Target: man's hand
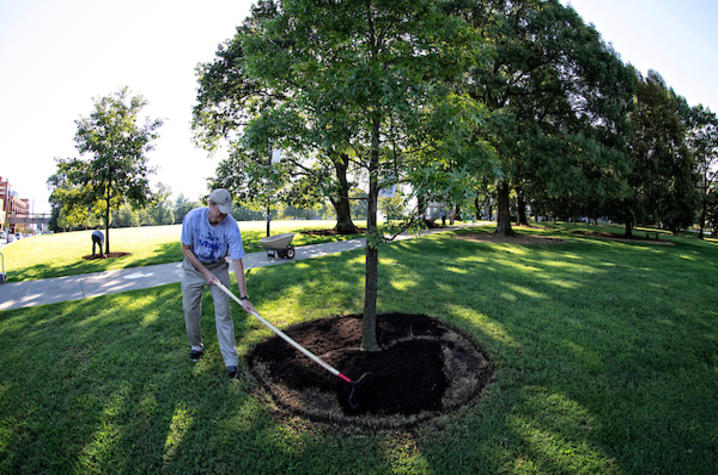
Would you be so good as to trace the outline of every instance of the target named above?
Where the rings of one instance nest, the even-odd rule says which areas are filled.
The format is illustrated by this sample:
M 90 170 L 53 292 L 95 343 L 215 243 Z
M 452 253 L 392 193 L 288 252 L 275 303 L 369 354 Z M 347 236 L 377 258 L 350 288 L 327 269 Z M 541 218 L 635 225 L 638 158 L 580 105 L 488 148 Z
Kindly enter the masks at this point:
M 254 307 L 247 297 L 246 299 L 242 299 L 241 298 L 240 303 L 242 307 L 246 312 L 251 314 L 253 313 L 257 313 L 256 309 Z
M 204 276 L 208 285 L 216 285 L 217 282 L 219 282 L 219 278 L 207 270 L 204 274 Z

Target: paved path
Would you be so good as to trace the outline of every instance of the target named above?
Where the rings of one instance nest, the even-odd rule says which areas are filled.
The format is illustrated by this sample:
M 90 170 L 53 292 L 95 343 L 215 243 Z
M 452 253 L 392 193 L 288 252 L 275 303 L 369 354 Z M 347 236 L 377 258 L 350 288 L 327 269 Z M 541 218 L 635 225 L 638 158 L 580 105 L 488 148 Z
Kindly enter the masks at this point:
M 125 291 L 142 289 L 179 282 L 181 275 L 181 262 L 146 266 L 79 275 L 11 283 L 0 285 L 0 311 L 82 299 Z M 365 248 L 365 238 L 296 247 L 296 254 L 294 260 L 276 259 L 268 259 L 265 252 L 247 253 L 243 259 L 245 270 L 323 256 L 344 251 Z M 455 229 L 454 227 L 424 231 L 421 235 Z M 399 235 L 396 240 L 410 239 L 415 235 Z

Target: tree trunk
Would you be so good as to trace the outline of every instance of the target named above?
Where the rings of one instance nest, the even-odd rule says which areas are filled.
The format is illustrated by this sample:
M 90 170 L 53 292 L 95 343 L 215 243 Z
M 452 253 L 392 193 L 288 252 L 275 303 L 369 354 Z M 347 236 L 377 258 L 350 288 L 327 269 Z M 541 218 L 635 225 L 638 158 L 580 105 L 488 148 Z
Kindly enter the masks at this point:
M 633 237 L 632 230 L 632 228 L 633 224 L 632 219 L 628 218 L 629 219 L 626 219 L 624 236 L 629 239 Z
M 700 228 L 699 233 L 699 239 L 704 240 L 704 231 L 706 218 L 707 198 L 707 171 L 706 171 L 703 178 L 703 185 L 701 201 L 701 211 L 699 219 Z
M 481 220 L 481 213 L 479 199 L 480 198 L 476 197 L 474 199 L 475 214 L 475 218 L 477 221 Z
M 497 188 L 498 208 L 498 212 L 496 233 L 505 236 L 513 236 L 515 234 L 511 226 L 511 220 L 509 198 L 509 187 L 508 183 L 501 181 Z
M 110 235 L 109 231 L 110 225 L 110 201 L 109 192 L 108 190 L 106 202 L 105 225 L 105 254 L 109 255 L 110 249 Z
M 526 203 L 522 192 L 519 191 L 517 195 L 517 200 L 518 222 L 520 225 L 529 226 L 526 213 Z
M 347 179 L 348 157 L 342 155 L 340 160 L 335 160 L 334 162 L 336 175 L 338 183 L 338 199 L 332 199 L 331 202 L 335 209 L 337 220 L 335 228 L 339 234 L 352 234 L 358 231 L 352 220 L 350 203 L 348 198 L 349 192 L 349 183 Z
M 372 124 L 372 148 L 370 152 L 368 205 L 367 216 L 365 276 L 365 295 L 363 319 L 361 349 L 365 351 L 378 351 L 379 347 L 376 337 L 376 313 L 378 269 L 378 252 L 377 243 L 373 241 L 372 236 L 376 236 L 377 218 L 378 186 L 379 142 L 379 120 L 374 120 Z

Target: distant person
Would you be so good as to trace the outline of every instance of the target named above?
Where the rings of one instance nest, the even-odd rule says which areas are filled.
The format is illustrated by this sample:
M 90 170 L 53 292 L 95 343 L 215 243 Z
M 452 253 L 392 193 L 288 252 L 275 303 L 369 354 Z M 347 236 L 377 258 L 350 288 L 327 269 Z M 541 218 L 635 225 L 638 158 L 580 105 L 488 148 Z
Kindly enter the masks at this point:
M 103 246 L 104 240 L 104 235 L 99 229 L 95 229 L 92 234 L 91 239 L 92 237 L 92 256 L 96 256 L 95 249 L 96 245 L 99 247 L 100 255 L 104 256 Z
M 446 227 L 446 210 L 444 209 L 442 209 L 440 213 L 440 215 L 442 223 L 442 227 Z
M 234 325 L 230 311 L 229 296 L 216 286 L 216 282 L 221 282 L 225 287 L 230 288 L 230 278 L 226 256 L 230 256 L 238 284 L 241 305 L 246 312 L 255 310 L 247 294 L 243 263 L 244 251 L 240 232 L 236 220 L 229 214 L 233 205 L 230 193 L 224 189 L 216 189 L 210 193 L 208 207 L 196 208 L 187 213 L 183 220 L 181 235 L 181 247 L 185 258 L 182 264 L 182 274 L 181 283 L 184 315 L 187 335 L 190 347 L 190 359 L 195 362 L 202 356 L 204 349 L 200 330 L 201 304 L 204 287 L 208 284 L 214 303 L 217 336 L 220 349 L 229 378 L 236 378 L 238 374 L 238 355 L 235 342 Z

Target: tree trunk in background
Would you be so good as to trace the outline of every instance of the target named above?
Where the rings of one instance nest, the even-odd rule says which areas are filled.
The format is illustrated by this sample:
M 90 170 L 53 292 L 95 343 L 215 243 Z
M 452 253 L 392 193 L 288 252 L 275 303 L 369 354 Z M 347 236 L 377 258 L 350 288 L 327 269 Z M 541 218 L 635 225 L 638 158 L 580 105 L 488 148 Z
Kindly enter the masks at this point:
M 337 220 L 335 228 L 339 234 L 352 234 L 358 231 L 352 220 L 351 213 L 351 206 L 348 198 L 349 194 L 349 183 L 347 179 L 348 157 L 342 155 L 343 160 L 334 160 L 336 176 L 338 181 L 338 198 L 330 200 L 335 209 Z
M 522 192 L 518 191 L 517 198 L 518 224 L 528 226 L 528 222 L 526 212 L 526 203 Z
M 509 199 L 509 187 L 508 183 L 501 181 L 497 188 L 498 210 L 496 233 L 505 236 L 512 236 L 515 234 L 511 226 L 511 219 Z
M 632 238 L 633 236 L 632 231 L 633 223 L 631 219 L 627 219 L 625 225 L 625 229 L 624 236 L 627 238 Z

